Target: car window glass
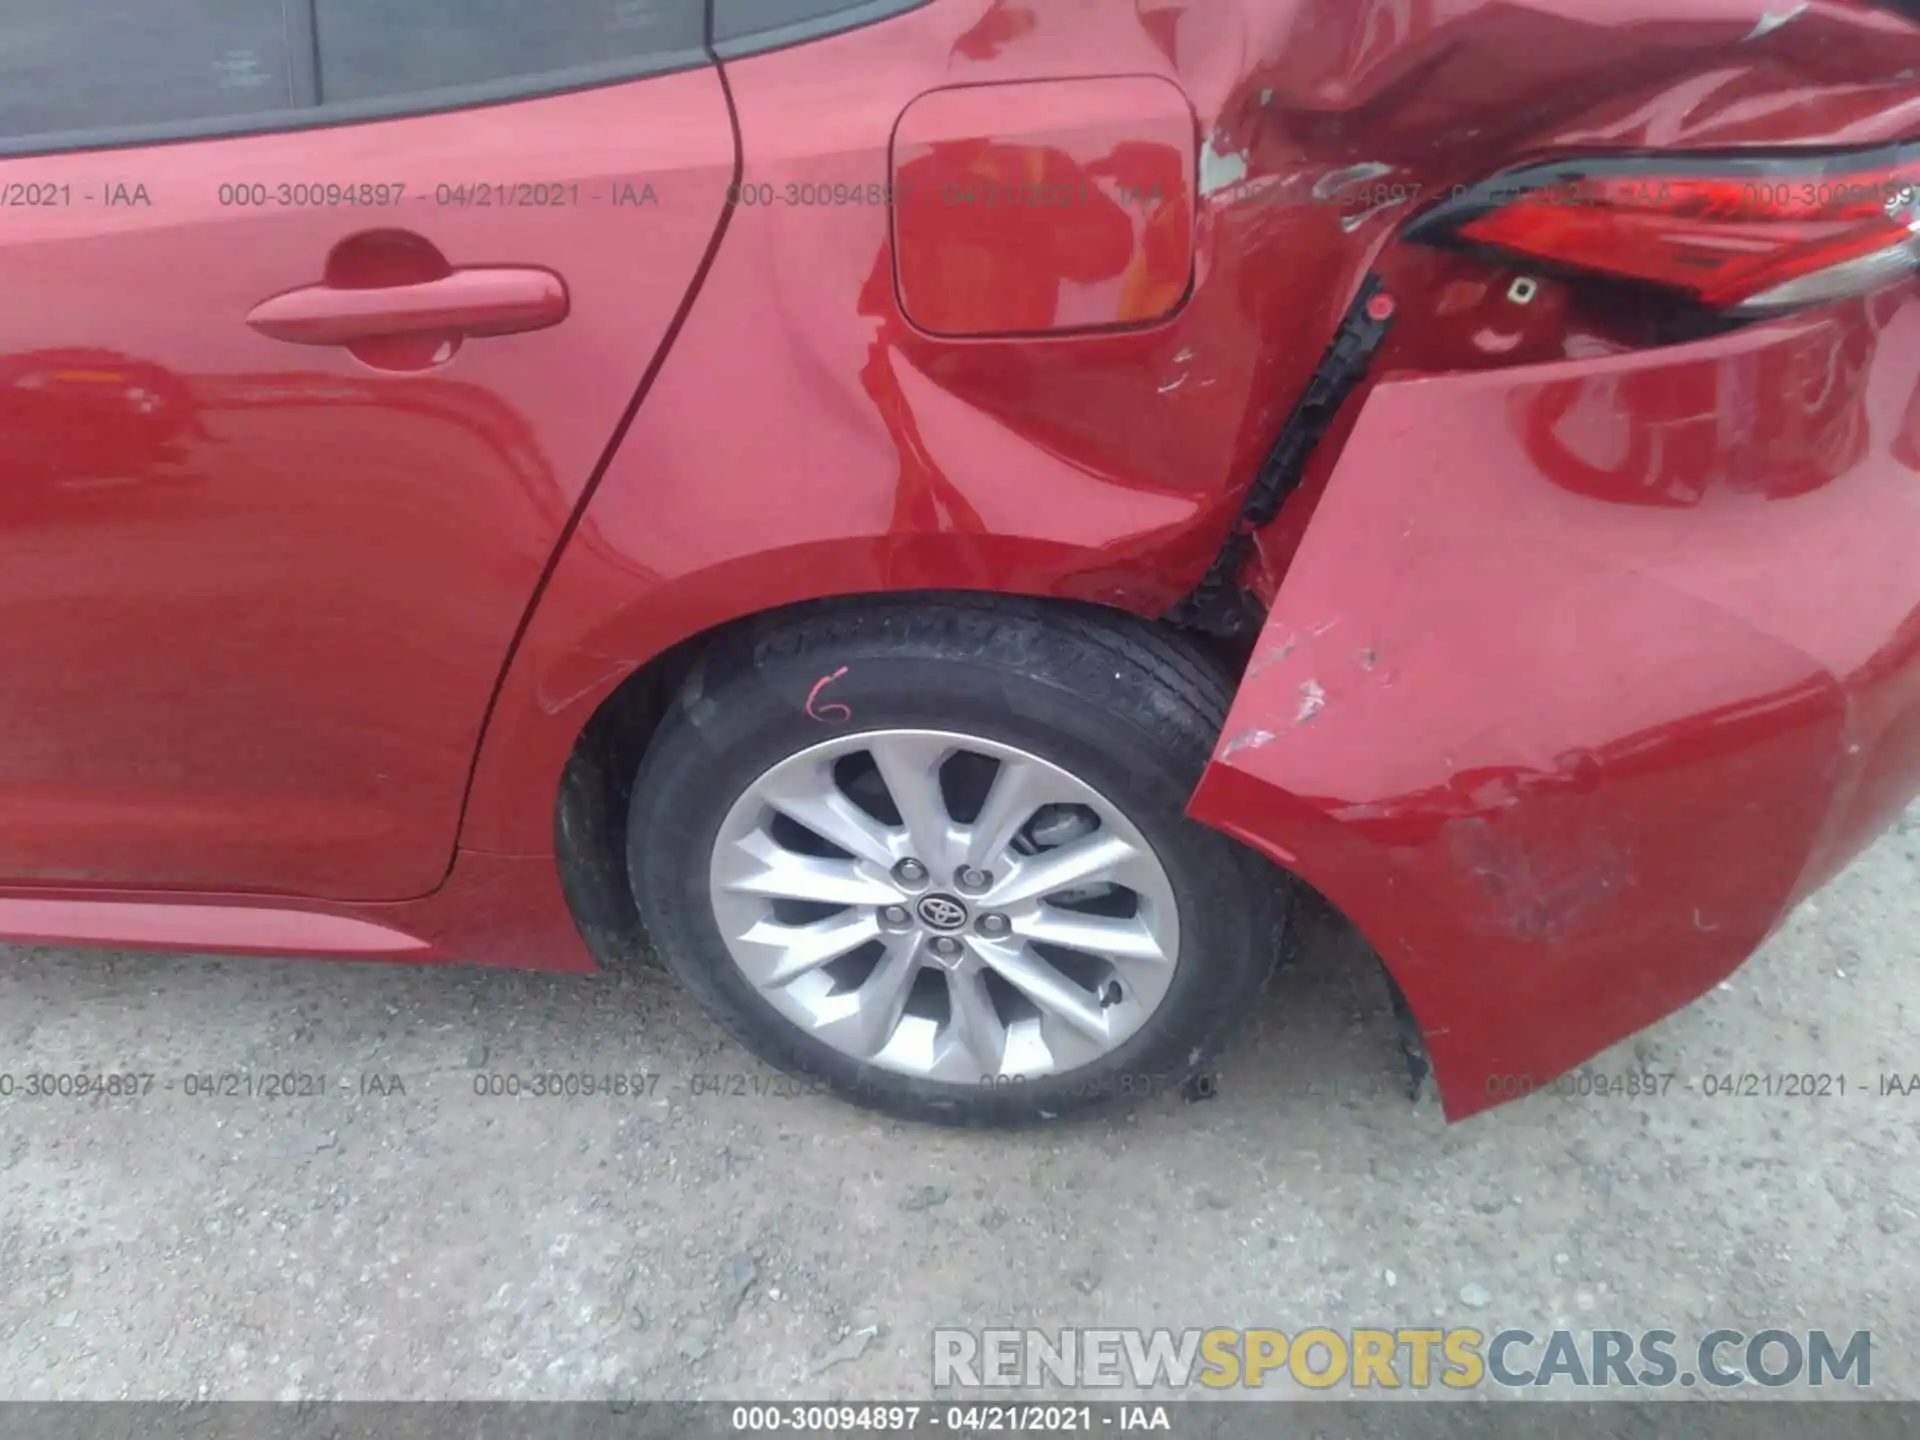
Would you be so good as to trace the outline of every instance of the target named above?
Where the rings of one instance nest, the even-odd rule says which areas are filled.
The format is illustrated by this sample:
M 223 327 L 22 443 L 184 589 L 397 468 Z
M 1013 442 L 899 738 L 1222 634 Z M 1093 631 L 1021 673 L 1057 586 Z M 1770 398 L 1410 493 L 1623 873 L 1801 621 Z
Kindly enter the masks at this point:
M 704 15 L 698 0 L 433 0 L 316 0 L 315 9 L 320 64 L 319 97 L 326 104 L 394 98 L 427 91 L 555 73 L 632 57 L 637 60 L 696 52 L 703 43 Z
M 784 44 L 870 22 L 916 7 L 925 0 L 714 0 L 714 42 L 729 53 L 743 53 L 767 44 Z
M 0 136 L 9 139 L 62 132 L 217 119 L 283 110 L 292 103 L 281 0 L 90 0 L 83 4 L 58 4 L 45 0 L 0 0 Z

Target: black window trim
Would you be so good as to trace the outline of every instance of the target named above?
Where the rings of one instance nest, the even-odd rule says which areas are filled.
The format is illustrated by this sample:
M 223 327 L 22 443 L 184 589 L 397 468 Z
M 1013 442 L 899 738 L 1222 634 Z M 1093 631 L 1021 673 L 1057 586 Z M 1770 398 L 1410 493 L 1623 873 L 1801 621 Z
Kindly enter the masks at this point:
M 449 112 L 561 95 L 711 66 L 714 62 L 705 46 L 622 58 L 498 80 L 419 91 L 375 100 L 300 106 L 281 110 L 136 126 L 119 126 L 0 138 L 0 160 L 85 151 L 119 149 L 306 130 Z M 320 82 L 312 0 L 282 0 L 291 90 L 294 96 L 315 94 Z
M 711 48 L 717 60 L 724 62 L 794 46 L 835 34 L 860 28 L 922 8 L 933 0 L 869 0 L 828 10 L 814 17 L 767 29 L 755 31 L 724 41 L 713 41 L 713 0 L 709 0 L 708 33 Z
M 106 127 L 0 138 L 0 160 L 274 134 L 429 115 L 543 98 L 669 75 L 782 49 L 877 23 L 925 7 L 933 0 L 871 0 L 830 10 L 813 18 L 713 43 L 713 0 L 704 3 L 707 46 L 618 59 L 530 75 L 415 92 L 368 101 L 313 104 L 323 85 L 314 0 L 282 0 L 288 86 L 295 103 L 288 109 L 145 125 Z

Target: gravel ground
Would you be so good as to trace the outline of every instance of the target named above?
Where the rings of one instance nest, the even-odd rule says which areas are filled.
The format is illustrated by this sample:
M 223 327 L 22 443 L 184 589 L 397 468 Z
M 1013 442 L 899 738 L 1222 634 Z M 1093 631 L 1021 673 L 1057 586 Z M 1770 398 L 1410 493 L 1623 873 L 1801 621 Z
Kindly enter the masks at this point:
M 1595 1064 L 1677 1071 L 1673 1092 L 1652 1102 L 1537 1097 L 1449 1128 L 1430 1097 L 1408 1104 L 1377 982 L 1342 927 L 1320 924 L 1229 1059 L 1212 1100 L 1160 1096 L 1055 1130 L 994 1136 L 898 1126 L 815 1096 L 788 1096 L 659 978 L 607 981 L 408 967 L 0 949 L 0 1072 L 111 1070 L 153 1073 L 154 1091 L 136 1098 L 0 1100 L 0 1398 L 489 1398 L 926 1396 L 934 1325 L 1255 1326 L 1467 1324 L 1497 1328 L 1871 1328 L 1875 1393 L 1919 1399 L 1920 1099 L 1853 1093 L 1920 1068 L 1920 810 L 1915 811 L 1717 992 Z M 622 1098 L 480 1098 L 491 1074 L 649 1072 L 653 1092 Z M 1790 1069 L 1845 1073 L 1848 1098 L 1706 1099 L 1691 1076 Z M 319 1074 L 323 1095 L 190 1097 L 188 1077 L 221 1072 Z M 734 1076 L 726 1091 L 694 1094 L 698 1076 Z

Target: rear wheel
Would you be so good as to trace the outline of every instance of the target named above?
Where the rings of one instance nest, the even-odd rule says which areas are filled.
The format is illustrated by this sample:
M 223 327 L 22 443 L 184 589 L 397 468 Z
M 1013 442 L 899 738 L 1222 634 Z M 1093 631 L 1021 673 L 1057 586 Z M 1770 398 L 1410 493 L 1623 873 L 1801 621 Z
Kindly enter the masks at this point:
M 967 599 L 934 604 L 891 600 L 823 608 L 798 621 L 723 636 L 676 699 L 641 765 L 629 821 L 629 864 L 642 915 L 658 948 L 706 1009 L 758 1056 L 862 1103 L 916 1118 L 983 1125 L 1054 1116 L 1095 1100 L 1176 1085 L 1203 1067 L 1263 981 L 1279 948 L 1279 890 L 1264 863 L 1181 813 L 1224 716 L 1228 678 L 1148 624 L 1014 602 Z

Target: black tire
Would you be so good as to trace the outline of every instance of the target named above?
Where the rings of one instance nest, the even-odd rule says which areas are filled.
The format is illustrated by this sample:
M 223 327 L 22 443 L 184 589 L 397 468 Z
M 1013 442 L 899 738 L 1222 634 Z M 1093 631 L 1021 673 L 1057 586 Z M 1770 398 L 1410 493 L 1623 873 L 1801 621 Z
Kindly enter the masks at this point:
M 782 621 L 750 622 L 717 638 L 667 710 L 638 772 L 627 830 L 628 864 L 643 923 L 668 964 L 707 1012 L 750 1051 L 785 1072 L 819 1082 L 854 1103 L 912 1119 L 980 1127 L 1054 1118 L 1103 1099 L 1173 1089 L 1204 1072 L 1266 981 L 1282 948 L 1286 890 L 1267 862 L 1182 813 L 1225 719 L 1233 681 L 1194 648 L 1146 622 L 1094 610 L 988 597 L 921 600 L 903 597 L 826 604 Z M 1174 887 L 1181 949 L 1171 988 L 1142 1029 L 1100 1061 L 1062 1074 L 1013 1084 L 967 1085 L 911 1077 L 861 1061 L 809 1035 L 766 1002 L 734 962 L 714 921 L 708 867 L 720 824 L 739 796 L 774 764 L 830 735 L 899 726 L 950 729 L 1021 747 L 1068 770 L 1120 805 L 1152 846 Z

